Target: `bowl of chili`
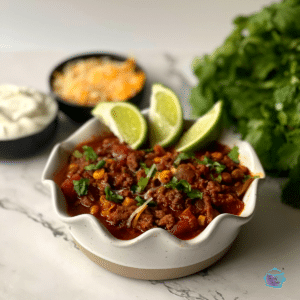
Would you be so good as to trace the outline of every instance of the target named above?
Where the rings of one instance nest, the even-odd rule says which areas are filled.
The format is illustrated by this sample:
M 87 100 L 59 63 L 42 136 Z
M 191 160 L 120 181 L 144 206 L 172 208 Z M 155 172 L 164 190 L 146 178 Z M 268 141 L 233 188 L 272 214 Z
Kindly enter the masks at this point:
M 77 123 L 82 123 L 91 118 L 91 111 L 96 104 L 102 101 L 128 101 L 138 105 L 142 100 L 145 94 L 146 78 L 145 72 L 139 64 L 137 64 L 134 58 L 124 56 L 119 54 L 107 52 L 92 52 L 90 53 L 75 55 L 64 60 L 56 66 L 50 73 L 49 82 L 50 91 L 58 102 L 60 110 Z
M 258 158 L 250 144 L 237 138 L 235 134 L 225 130 L 217 141 L 206 149 L 200 149 L 193 154 L 177 153 L 173 148 L 165 149 L 157 146 L 151 151 L 145 150 L 132 150 L 111 134 L 108 128 L 97 119 L 91 119 L 65 141 L 55 146 L 44 169 L 42 181 L 50 187 L 55 210 L 60 219 L 69 226 L 70 232 L 78 246 L 88 257 L 99 265 L 115 273 L 131 278 L 160 280 L 182 277 L 204 269 L 218 260 L 225 254 L 236 237 L 241 227 L 251 219 L 255 210 L 258 180 L 265 177 L 264 171 Z M 192 122 L 186 121 L 187 126 Z

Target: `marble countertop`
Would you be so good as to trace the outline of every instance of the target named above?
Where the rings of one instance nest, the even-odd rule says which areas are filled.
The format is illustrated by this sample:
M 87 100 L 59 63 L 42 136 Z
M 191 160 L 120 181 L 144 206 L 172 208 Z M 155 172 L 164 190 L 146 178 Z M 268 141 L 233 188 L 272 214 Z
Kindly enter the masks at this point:
M 51 144 L 32 157 L 21 159 L 0 159 L 0 299 L 71 299 L 172 299 L 197 300 L 278 299 L 299 299 L 300 251 L 300 211 L 280 203 L 280 190 L 283 180 L 268 177 L 259 183 L 257 209 L 254 217 L 242 230 L 229 251 L 222 260 L 205 270 L 184 278 L 165 281 L 146 281 L 124 278 L 104 270 L 92 262 L 76 247 L 65 225 L 59 221 L 53 210 L 49 189 L 41 183 L 41 175 L 53 145 L 63 140 L 79 127 L 68 120 L 64 115 L 60 113 L 58 131 Z M 0 82 L 32 86 L 48 93 L 47 77 L 53 66 L 69 54 L 64 52 L 52 51 L 26 52 L 2 53 L 0 59 Z M 188 99 L 190 88 L 196 82 L 190 71 L 190 63 L 195 54 L 189 53 L 178 54 L 150 51 L 135 53 L 136 58 L 147 71 L 149 82 L 159 81 L 173 88 L 179 95 L 182 100 L 186 117 L 190 114 Z M 265 286 L 264 277 L 267 271 L 275 267 L 285 272 L 286 281 L 280 290 Z M 141 106 L 147 107 L 147 99 Z

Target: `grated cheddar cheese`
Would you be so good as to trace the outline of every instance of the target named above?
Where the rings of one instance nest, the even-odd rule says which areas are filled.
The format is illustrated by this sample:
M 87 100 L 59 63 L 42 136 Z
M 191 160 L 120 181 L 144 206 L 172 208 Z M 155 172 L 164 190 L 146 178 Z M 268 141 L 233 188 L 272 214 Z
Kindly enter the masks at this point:
M 131 58 L 121 62 L 107 58 L 91 58 L 68 63 L 62 72 L 56 72 L 54 75 L 53 87 L 55 92 L 61 96 L 66 101 L 86 106 L 93 106 L 102 101 L 125 101 L 134 96 L 141 90 L 144 85 L 146 78 L 145 73 L 136 69 L 135 59 Z

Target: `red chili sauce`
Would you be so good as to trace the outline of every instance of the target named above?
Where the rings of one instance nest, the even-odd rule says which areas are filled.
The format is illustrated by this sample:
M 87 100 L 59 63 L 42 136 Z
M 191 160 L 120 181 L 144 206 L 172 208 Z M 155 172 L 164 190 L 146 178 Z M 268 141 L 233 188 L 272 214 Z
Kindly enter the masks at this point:
M 215 142 L 205 149 L 192 154 L 188 153 L 178 153 L 172 148 L 164 149 L 157 144 L 152 151 L 144 150 L 133 150 L 114 136 L 101 138 L 77 146 L 75 151 L 69 158 L 68 164 L 56 177 L 55 181 L 60 185 L 66 199 L 69 216 L 75 216 L 81 214 L 92 214 L 103 224 L 114 237 L 124 240 L 133 239 L 149 229 L 159 227 L 167 230 L 178 238 L 185 240 L 195 238 L 218 214 L 225 213 L 239 215 L 244 209 L 243 197 L 253 179 L 248 168 L 231 159 L 230 149 L 226 146 Z M 146 200 L 151 201 L 145 205 Z M 140 211 L 136 211 L 140 206 Z

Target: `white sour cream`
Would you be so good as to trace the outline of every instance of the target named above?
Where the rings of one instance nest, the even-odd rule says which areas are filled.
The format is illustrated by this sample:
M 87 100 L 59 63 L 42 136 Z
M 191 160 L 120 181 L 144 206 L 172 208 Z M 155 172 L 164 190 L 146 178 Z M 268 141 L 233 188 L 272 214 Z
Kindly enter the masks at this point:
M 18 138 L 33 134 L 40 131 L 53 121 L 57 113 L 58 107 L 57 102 L 51 97 L 32 88 L 26 87 L 20 87 L 13 85 L 0 85 L 0 140 L 5 140 Z

